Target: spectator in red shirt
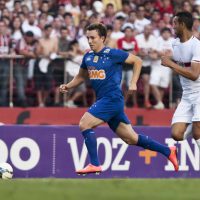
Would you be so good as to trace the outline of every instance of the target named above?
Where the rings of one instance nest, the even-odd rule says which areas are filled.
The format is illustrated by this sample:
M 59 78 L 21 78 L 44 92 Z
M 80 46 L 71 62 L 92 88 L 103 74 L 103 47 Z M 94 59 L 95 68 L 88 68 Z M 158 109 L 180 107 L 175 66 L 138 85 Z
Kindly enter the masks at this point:
M 122 28 L 123 33 L 124 31 L 125 36 L 117 41 L 118 48 L 128 52 L 132 53 L 136 55 L 139 50 L 138 47 L 136 39 L 135 41 L 134 32 L 134 26 L 130 23 L 125 23 L 123 27 Z M 125 99 L 125 103 L 126 105 L 129 98 L 127 91 L 128 88 L 131 81 L 132 75 L 133 66 L 129 64 L 125 64 L 123 65 L 122 82 L 122 87 L 123 85 L 125 86 L 124 93 Z M 134 102 L 134 107 L 137 107 L 136 94 L 137 93 L 134 93 L 132 101 Z
M 160 1 L 162 0 L 157 0 L 155 4 L 155 8 L 157 8 L 160 12 L 160 13 L 164 14 L 162 13 L 166 13 L 173 14 L 174 10 L 173 12 L 173 7 L 171 1 L 172 0 L 164 0 Z

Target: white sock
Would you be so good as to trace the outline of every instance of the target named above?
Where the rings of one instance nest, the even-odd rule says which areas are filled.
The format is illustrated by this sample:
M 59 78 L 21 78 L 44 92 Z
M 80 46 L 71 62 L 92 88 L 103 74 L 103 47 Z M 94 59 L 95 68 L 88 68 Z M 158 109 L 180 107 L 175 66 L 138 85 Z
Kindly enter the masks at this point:
M 197 146 L 198 145 L 200 151 L 200 139 L 199 139 L 197 140 L 196 141 Z
M 192 135 L 192 123 L 188 125 L 185 132 L 184 133 L 183 139 L 185 140 L 186 139 L 190 136 Z

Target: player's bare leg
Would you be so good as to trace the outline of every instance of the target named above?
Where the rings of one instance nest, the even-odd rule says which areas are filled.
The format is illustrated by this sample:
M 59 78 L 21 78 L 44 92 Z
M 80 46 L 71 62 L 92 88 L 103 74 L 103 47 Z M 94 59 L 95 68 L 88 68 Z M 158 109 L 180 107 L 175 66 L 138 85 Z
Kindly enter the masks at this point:
M 135 132 L 130 124 L 126 124 L 121 122 L 115 131 L 118 136 L 125 142 L 130 145 L 136 145 L 150 150 L 159 152 L 166 156 L 172 163 L 173 164 L 176 171 L 178 171 L 179 165 L 178 167 L 177 152 L 176 147 L 168 147 L 157 142 L 158 141 L 153 140 L 149 137 L 144 135 L 139 134 L 139 135 Z
M 192 135 L 195 140 L 197 145 L 198 145 L 200 151 L 200 122 L 194 122 L 189 124 L 187 123 L 182 123 L 178 122 L 180 123 L 176 123 L 172 125 L 172 138 L 177 141 L 180 141 L 186 139 Z
M 192 133 L 193 131 L 193 137 L 195 140 L 197 145 L 198 145 L 200 151 L 200 122 L 193 122 L 193 128 Z
M 80 129 L 85 140 L 85 142 L 89 155 L 91 163 L 89 164 L 84 168 L 76 171 L 76 173 L 80 175 L 84 175 L 92 173 L 99 174 L 102 172 L 102 169 L 99 162 L 97 152 L 97 143 L 95 133 L 93 130 L 93 128 L 94 128 L 103 123 L 104 123 L 104 121 L 95 117 L 91 114 L 87 112 L 86 112 L 81 119 L 79 125 Z
M 191 132 L 192 128 L 192 124 L 190 124 L 178 122 L 179 123 L 175 123 L 173 124 L 171 130 L 172 128 L 172 132 L 171 135 L 174 140 L 179 141 L 180 141 L 187 138 L 188 137 L 190 137 L 188 136 L 193 134 Z
M 133 129 L 131 125 L 132 124 L 126 124 L 121 122 L 117 128 L 115 132 L 123 141 L 130 145 L 136 145 L 138 141 L 138 136 L 137 134 Z

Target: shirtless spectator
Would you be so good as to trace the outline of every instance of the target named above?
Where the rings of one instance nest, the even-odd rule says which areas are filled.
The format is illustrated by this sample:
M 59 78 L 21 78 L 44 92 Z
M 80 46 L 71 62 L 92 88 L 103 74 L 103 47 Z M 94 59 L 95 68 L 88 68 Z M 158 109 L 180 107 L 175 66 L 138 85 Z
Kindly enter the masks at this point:
M 53 70 L 53 76 L 55 84 L 56 89 L 55 87 L 54 100 L 54 106 L 61 106 L 62 104 L 62 100 L 60 97 L 59 86 L 65 81 L 64 78 L 64 70 L 66 61 L 69 57 L 70 56 L 69 47 L 70 42 L 71 41 L 67 40 L 68 31 L 66 27 L 61 27 L 60 32 L 60 36 L 58 40 L 58 55 L 62 56 L 61 57 L 56 59 L 52 62 Z
M 51 60 L 53 56 L 54 58 L 55 53 L 57 53 L 58 49 L 58 42 L 57 38 L 52 38 L 50 37 L 52 29 L 52 25 L 46 25 L 44 28 L 44 36 L 40 39 L 38 44 L 37 47 L 36 52 L 38 56 L 42 57 L 37 60 L 35 65 L 34 74 L 35 84 L 35 88 L 37 92 L 37 99 L 39 107 L 44 107 L 47 102 L 46 102 L 50 92 L 52 88 L 53 75 L 52 72 L 53 70 L 51 64 Z

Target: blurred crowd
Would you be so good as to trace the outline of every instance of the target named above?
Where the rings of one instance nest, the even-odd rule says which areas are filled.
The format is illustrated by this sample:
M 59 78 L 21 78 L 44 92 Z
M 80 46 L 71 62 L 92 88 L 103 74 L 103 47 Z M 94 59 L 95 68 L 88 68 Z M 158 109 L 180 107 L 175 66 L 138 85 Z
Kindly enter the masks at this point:
M 113 48 L 118 48 L 137 55 L 142 58 L 143 64 L 137 92 L 130 96 L 126 95 L 132 72 L 132 66 L 124 65 L 123 72 L 122 82 L 121 86 L 123 90 L 127 107 L 141 107 L 158 109 L 162 109 L 176 106 L 181 96 L 181 88 L 177 74 L 172 73 L 169 69 L 161 65 L 160 58 L 163 54 L 170 56 L 172 51 L 172 43 L 174 35 L 172 27 L 172 22 L 173 14 L 179 11 L 187 11 L 191 12 L 194 18 L 194 22 L 193 31 L 195 36 L 200 39 L 200 0 L 108 0 L 97 1 L 95 0 L 0 0 L 0 106 L 9 106 L 9 85 L 13 81 L 14 89 L 14 106 L 37 106 L 41 107 L 48 106 L 87 107 L 96 99 L 88 81 L 66 95 L 59 94 L 59 85 L 72 79 L 77 74 L 83 55 L 89 48 L 85 34 L 85 27 L 89 24 L 96 22 L 102 22 L 107 26 L 108 32 L 108 36 L 106 40 L 106 45 Z M 13 70 L 14 80 L 10 79 L 12 75 L 10 69 L 11 60 L 5 57 L 10 54 L 13 58 Z M 24 58 L 19 58 L 15 55 L 22 55 Z

